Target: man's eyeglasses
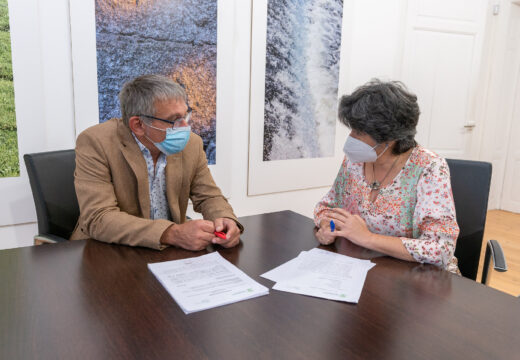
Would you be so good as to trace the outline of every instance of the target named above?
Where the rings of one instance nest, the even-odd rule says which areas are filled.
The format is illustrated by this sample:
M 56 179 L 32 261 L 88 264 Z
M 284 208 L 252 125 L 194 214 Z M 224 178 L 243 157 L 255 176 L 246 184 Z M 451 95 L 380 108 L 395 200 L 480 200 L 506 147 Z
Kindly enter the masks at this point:
M 173 121 L 163 119 L 148 115 L 136 115 L 138 116 L 160 121 L 167 123 L 172 125 L 172 127 L 178 127 L 182 126 L 182 122 L 185 121 L 187 124 L 191 118 L 192 113 L 192 109 L 188 107 L 188 110 L 185 116 L 179 118 Z

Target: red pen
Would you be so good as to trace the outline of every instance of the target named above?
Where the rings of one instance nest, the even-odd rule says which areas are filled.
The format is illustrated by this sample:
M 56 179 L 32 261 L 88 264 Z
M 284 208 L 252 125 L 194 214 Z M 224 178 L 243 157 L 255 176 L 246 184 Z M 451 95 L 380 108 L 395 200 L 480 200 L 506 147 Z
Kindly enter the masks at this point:
M 214 234 L 216 236 L 222 239 L 226 239 L 226 234 L 223 232 L 219 232 L 215 231 Z

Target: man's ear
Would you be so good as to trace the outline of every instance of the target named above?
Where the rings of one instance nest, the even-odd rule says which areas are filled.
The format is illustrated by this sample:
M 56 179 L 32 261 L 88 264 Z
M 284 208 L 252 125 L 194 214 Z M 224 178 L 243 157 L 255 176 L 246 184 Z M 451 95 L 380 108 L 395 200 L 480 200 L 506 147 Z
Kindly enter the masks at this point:
M 133 116 L 131 117 L 130 117 L 128 122 L 129 126 L 133 133 L 137 136 L 142 136 L 145 134 L 144 127 L 142 122 L 138 116 Z

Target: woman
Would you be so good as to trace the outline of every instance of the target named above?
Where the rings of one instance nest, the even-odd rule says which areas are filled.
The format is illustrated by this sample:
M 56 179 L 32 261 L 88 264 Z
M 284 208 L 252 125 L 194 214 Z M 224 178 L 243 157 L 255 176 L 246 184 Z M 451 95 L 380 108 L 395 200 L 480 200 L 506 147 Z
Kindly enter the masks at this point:
M 448 165 L 443 158 L 417 144 L 414 138 L 420 112 L 416 96 L 410 93 L 402 83 L 374 80 L 357 89 L 350 95 L 342 96 L 339 107 L 339 120 L 352 130 L 344 146 L 345 157 L 335 182 L 331 189 L 317 205 L 314 212 L 315 224 L 319 228 L 315 235 L 322 245 L 330 244 L 338 237 L 344 237 L 360 246 L 404 260 L 433 264 L 458 274 L 457 262 L 454 252 L 459 229 L 457 225 Z M 336 228 L 331 231 L 331 219 Z

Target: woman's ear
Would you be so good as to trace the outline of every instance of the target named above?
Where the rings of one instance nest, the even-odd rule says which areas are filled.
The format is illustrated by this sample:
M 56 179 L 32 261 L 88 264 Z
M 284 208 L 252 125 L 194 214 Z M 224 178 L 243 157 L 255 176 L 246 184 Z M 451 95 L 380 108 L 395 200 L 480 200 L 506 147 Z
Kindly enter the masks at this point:
M 132 116 L 131 118 L 130 116 L 128 123 L 131 130 L 136 136 L 142 136 L 145 134 L 144 127 L 142 122 L 138 116 Z

